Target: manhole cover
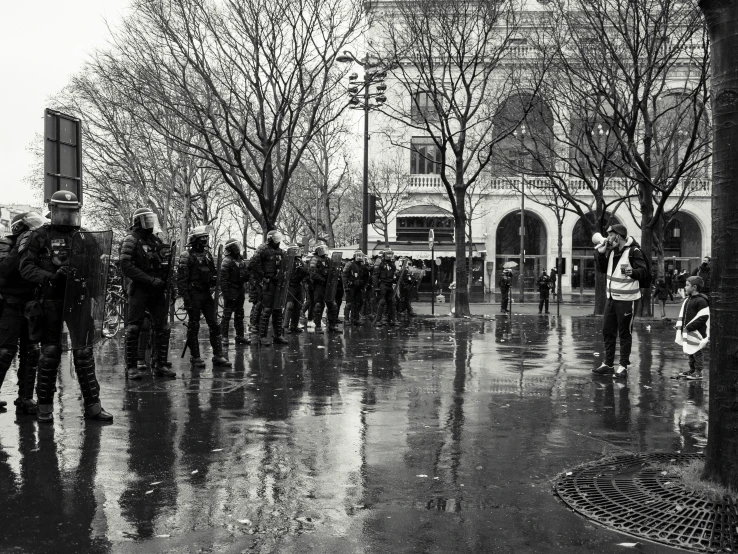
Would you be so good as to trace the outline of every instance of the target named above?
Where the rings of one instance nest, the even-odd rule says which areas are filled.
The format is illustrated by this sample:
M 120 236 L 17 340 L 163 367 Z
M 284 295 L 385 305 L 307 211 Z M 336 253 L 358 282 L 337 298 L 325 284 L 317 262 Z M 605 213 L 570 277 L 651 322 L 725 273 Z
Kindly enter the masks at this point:
M 618 456 L 586 464 L 559 476 L 553 490 L 570 508 L 588 518 L 609 528 L 638 537 L 686 549 L 705 552 L 718 551 L 738 551 L 738 514 L 735 504 L 728 498 L 717 502 L 686 490 L 663 467 L 673 464 L 685 464 L 704 457 L 698 454 L 654 453 Z

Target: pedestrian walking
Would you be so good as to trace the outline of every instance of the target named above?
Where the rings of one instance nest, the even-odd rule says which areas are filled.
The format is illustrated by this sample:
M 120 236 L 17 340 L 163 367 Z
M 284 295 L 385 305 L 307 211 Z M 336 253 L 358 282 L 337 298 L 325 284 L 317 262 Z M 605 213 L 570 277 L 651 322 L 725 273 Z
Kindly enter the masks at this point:
M 551 268 L 549 276 L 549 278 L 551 289 L 551 294 L 554 295 L 556 294 L 556 290 L 558 279 L 558 273 L 556 269 L 557 268 Z
M 654 297 L 658 300 L 661 308 L 661 319 L 666 319 L 666 313 L 665 308 L 667 299 L 674 300 L 672 293 L 664 278 L 659 278 L 653 288 L 653 293 Z
M 544 269 L 541 275 L 537 281 L 537 284 L 540 297 L 538 309 L 539 309 L 539 314 L 542 314 L 545 306 L 545 314 L 549 314 L 549 296 L 551 288 L 549 277 Z
M 512 272 L 508 269 L 504 269 L 498 284 L 501 294 L 501 313 L 510 313 L 509 305 L 510 297 L 510 293 L 512 286 Z
M 683 300 L 686 296 L 685 290 L 686 280 L 688 275 L 686 270 L 683 270 L 678 274 L 677 279 L 678 293 Z
M 29 326 L 24 314 L 26 304 L 34 299 L 36 284 L 23 278 L 20 273 L 19 239 L 25 233 L 39 228 L 47 222 L 42 216 L 34 212 L 27 212 L 16 215 L 11 222 L 11 234 L 4 238 L 0 238 L 0 388 L 15 356 L 20 354 L 17 368 L 18 388 L 18 396 L 14 403 L 18 414 L 36 414 L 37 405 L 33 397 L 33 390 L 40 353 L 39 342 L 29 337 Z M 0 401 L 0 411 L 4 411 L 7 405 L 6 401 Z
M 709 298 L 700 291 L 705 282 L 698 276 L 692 276 L 687 279 L 686 288 L 687 297 L 682 305 L 678 319 L 675 327 L 677 331 L 675 342 L 681 345 L 684 351 L 688 356 L 689 370 L 679 375 L 691 380 L 701 380 L 704 364 L 702 349 L 709 343 L 710 327 Z
M 707 256 L 703 258 L 701 265 L 696 268 L 692 272 L 692 276 L 698 276 L 703 280 L 703 285 L 700 293 L 709 298 L 711 290 L 711 272 L 711 258 Z
M 163 243 L 157 235 L 159 228 L 158 218 L 150 208 L 138 208 L 131 217 L 131 226 L 120 247 L 120 265 L 122 274 L 129 280 L 127 309 L 128 321 L 125 346 L 126 374 L 129 380 L 139 380 L 147 373 L 145 362 L 145 346 L 143 364 L 139 364 L 140 337 L 144 334 L 145 340 L 144 344 L 148 344 L 148 333 L 151 332 L 152 364 L 154 376 L 174 378 L 176 374 L 168 361 L 168 354 L 171 329 L 168 323 L 168 309 L 167 288 L 171 285 L 170 280 L 171 245 Z M 149 327 L 146 333 L 142 333 L 148 313 Z
M 76 321 L 64 313 L 64 308 L 70 263 L 73 259 L 72 244 L 73 235 L 81 230 L 81 206 L 76 195 L 67 191 L 57 191 L 51 197 L 49 202 L 51 221 L 36 229 L 24 234 L 19 240 L 20 268 L 21 276 L 26 280 L 39 285 L 42 309 L 41 350 L 36 388 L 37 398 L 37 420 L 41 423 L 53 423 L 53 403 L 62 351 L 62 327 L 65 322 L 73 341 L 87 342 L 83 339 L 95 325 L 93 321 Z M 74 367 L 83 398 L 85 420 L 112 421 L 114 416 L 104 410 L 99 397 L 100 389 L 95 370 L 95 361 L 91 344 L 73 350 Z M 93 237 L 94 244 L 88 245 L 84 253 L 90 253 L 90 258 L 83 261 L 90 264 L 101 263 L 110 252 L 103 252 Z M 97 290 L 93 282 L 86 292 L 89 297 L 104 301 L 104 290 Z M 82 261 L 75 258 L 75 263 Z
M 628 237 L 626 226 L 619 224 L 615 224 L 607 228 L 607 239 L 596 247 L 596 258 L 600 271 L 607 274 L 607 298 L 603 318 L 603 336 L 605 348 L 605 359 L 601 366 L 591 371 L 597 375 L 611 375 L 618 379 L 627 379 L 627 369 L 630 364 L 629 358 L 632 344 L 632 326 L 636 303 L 641 297 L 640 289 L 650 286 L 647 282 L 650 277 L 650 268 L 640 247 L 633 237 Z M 620 357 L 617 371 L 613 367 L 618 336 L 620 341 Z

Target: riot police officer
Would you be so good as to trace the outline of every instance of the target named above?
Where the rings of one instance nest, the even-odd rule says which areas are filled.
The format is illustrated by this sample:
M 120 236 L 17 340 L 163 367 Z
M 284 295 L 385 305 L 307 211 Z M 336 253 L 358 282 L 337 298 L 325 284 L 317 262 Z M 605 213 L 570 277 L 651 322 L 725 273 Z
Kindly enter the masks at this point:
M 360 325 L 360 314 L 362 309 L 364 297 L 364 291 L 368 285 L 369 277 L 369 271 L 365 263 L 365 255 L 359 250 L 354 252 L 353 259 L 347 262 L 344 266 L 342 273 L 342 279 L 343 285 L 346 295 L 346 305 L 344 311 L 344 319 L 345 325 L 350 324 L 356 326 Z
M 51 222 L 23 235 L 19 241 L 20 269 L 22 277 L 41 286 L 43 301 L 43 328 L 41 334 L 41 350 L 36 389 L 38 402 L 37 417 L 39 422 L 53 422 L 53 401 L 62 350 L 61 342 L 62 326 L 64 322 L 64 305 L 66 285 L 70 259 L 73 234 L 80 230 L 80 204 L 75 194 L 65 191 L 58 191 L 50 197 Z M 102 421 L 112 421 L 113 416 L 102 408 L 99 396 L 100 387 L 96 377 L 92 346 L 73 349 L 74 367 L 84 400 L 84 418 Z M 67 320 L 68 329 L 72 332 L 78 325 Z
M 510 297 L 510 293 L 512 286 L 512 272 L 508 269 L 503 269 L 501 277 L 498 283 L 501 293 L 501 313 L 510 313 L 509 306 Z
M 260 345 L 267 346 L 274 344 L 285 344 L 289 342 L 282 336 L 283 310 L 274 307 L 275 300 L 280 284 L 280 279 L 285 278 L 281 271 L 283 253 L 280 247 L 282 236 L 279 231 L 273 230 L 267 233 L 266 242 L 258 247 L 250 263 L 250 269 L 254 276 L 255 280 L 261 284 L 261 315 L 259 321 L 259 329 Z M 273 341 L 271 342 L 267 339 L 270 318 L 272 322 L 273 334 Z
M 176 374 L 168 361 L 168 354 L 171 331 L 167 321 L 168 313 L 167 289 L 171 284 L 171 245 L 163 243 L 157 235 L 159 224 L 156 216 L 150 208 L 139 208 L 132 214 L 130 231 L 121 243 L 120 252 L 120 266 L 122 274 L 129 280 L 128 291 L 128 323 L 125 346 L 126 370 L 129 379 L 134 380 L 142 379 L 146 369 L 137 363 L 140 337 L 148 311 L 151 330 L 152 367 L 156 376 L 175 378 Z
M 372 282 L 374 291 L 378 293 L 378 299 L 377 310 L 375 318 L 375 327 L 380 328 L 384 325 L 382 318 L 386 309 L 389 326 L 397 326 L 395 310 L 395 301 L 394 284 L 396 281 L 396 268 L 394 262 L 394 252 L 388 249 L 383 252 L 380 263 L 374 266 Z
M 240 241 L 230 238 L 225 245 L 225 255 L 221 264 L 220 273 L 221 292 L 224 298 L 224 305 L 221 326 L 224 343 L 229 343 L 229 331 L 231 315 L 235 314 L 234 323 L 236 344 L 250 344 L 250 340 L 244 336 L 244 319 L 245 287 L 249 281 L 249 275 L 248 262 L 242 257 Z
M 325 245 L 318 245 L 314 251 L 314 255 L 311 259 L 308 270 L 313 291 L 313 320 L 315 324 L 315 333 L 323 333 L 322 322 L 323 309 L 327 307 L 328 329 L 328 333 L 341 333 L 337 326 L 338 322 L 338 310 L 335 301 L 326 301 L 325 295 L 326 291 L 326 287 L 332 271 L 338 271 L 338 268 L 333 268 L 330 260 L 327 255 L 327 251 Z
M 209 328 L 209 337 L 213 352 L 212 362 L 214 367 L 231 367 L 231 363 L 223 356 L 221 330 L 217 320 L 217 310 L 211 290 L 217 282 L 215 263 L 209 249 L 210 230 L 208 226 L 200 226 L 193 229 L 189 236 L 188 247 L 180 256 L 177 276 L 178 288 L 188 314 L 188 324 L 187 343 L 190 349 L 192 366 L 204 367 L 205 363 L 200 356 L 200 351 L 198 339 L 201 313 L 204 317 Z
M 286 313 L 286 319 L 290 333 L 302 333 L 303 329 L 298 327 L 299 319 L 305 298 L 304 291 L 305 289 L 304 284 L 309 278 L 309 274 L 302 259 L 302 255 L 298 254 L 295 258 L 292 272 L 290 276 L 288 288 L 288 295 Z
M 16 215 L 11 222 L 11 235 L 0 239 L 0 325 L 0 388 L 15 355 L 19 352 L 18 375 L 18 397 L 14 402 L 17 413 L 36 414 L 37 405 L 33 397 L 33 390 L 40 353 L 38 341 L 29 339 L 28 322 L 24 315 L 25 304 L 33 299 L 36 285 L 22 278 L 19 269 L 18 239 L 25 232 L 38 228 L 47 221 L 34 211 Z M 5 409 L 6 401 L 0 401 L 0 409 Z

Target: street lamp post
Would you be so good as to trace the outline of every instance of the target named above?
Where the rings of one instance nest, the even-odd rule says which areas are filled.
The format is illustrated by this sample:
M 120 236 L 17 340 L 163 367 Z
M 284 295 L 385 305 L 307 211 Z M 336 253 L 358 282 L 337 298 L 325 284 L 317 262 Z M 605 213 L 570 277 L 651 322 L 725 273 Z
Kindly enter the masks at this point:
M 350 95 L 349 102 L 351 109 L 360 109 L 364 111 L 363 162 L 362 218 L 362 227 L 360 243 L 360 249 L 368 255 L 369 197 L 368 177 L 369 155 L 369 111 L 377 108 L 386 101 L 384 80 L 387 71 L 369 71 L 379 66 L 380 62 L 371 62 L 367 53 L 362 60 L 357 59 L 350 51 L 344 51 L 343 55 L 338 56 L 336 60 L 341 63 L 356 63 L 365 69 L 364 79 L 360 81 L 356 73 L 352 73 L 349 77 L 349 84 L 348 91 Z M 359 92 L 363 92 L 363 99 L 359 98 Z M 371 90 L 371 85 L 375 85 L 375 92 Z
M 524 274 L 525 250 L 525 184 L 525 149 L 520 152 L 522 154 L 519 165 L 521 172 L 521 205 L 520 228 L 520 243 L 519 264 L 520 268 L 519 281 L 520 304 L 524 302 L 525 293 Z M 525 125 L 521 125 L 520 136 L 521 143 L 524 142 L 526 131 Z M 518 132 L 516 129 L 513 134 L 517 140 Z

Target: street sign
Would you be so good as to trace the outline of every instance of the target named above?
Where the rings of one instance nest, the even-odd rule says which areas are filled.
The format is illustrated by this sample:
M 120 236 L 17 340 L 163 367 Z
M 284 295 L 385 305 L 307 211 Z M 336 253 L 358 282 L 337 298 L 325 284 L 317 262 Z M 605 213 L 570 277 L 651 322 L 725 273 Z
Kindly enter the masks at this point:
M 61 189 L 74 193 L 81 205 L 83 203 L 82 174 L 81 121 L 73 116 L 60 113 L 50 109 L 45 109 L 44 173 L 44 202 L 47 203 L 53 194 Z
M 433 249 L 434 245 L 434 230 L 430 228 L 428 238 L 429 245 L 429 249 Z

